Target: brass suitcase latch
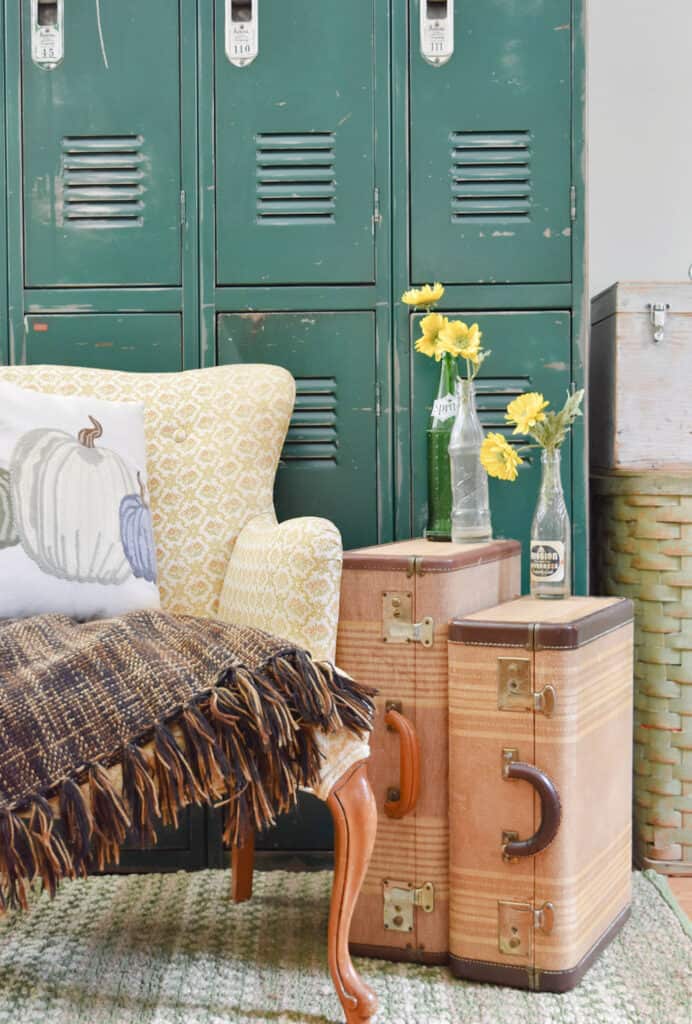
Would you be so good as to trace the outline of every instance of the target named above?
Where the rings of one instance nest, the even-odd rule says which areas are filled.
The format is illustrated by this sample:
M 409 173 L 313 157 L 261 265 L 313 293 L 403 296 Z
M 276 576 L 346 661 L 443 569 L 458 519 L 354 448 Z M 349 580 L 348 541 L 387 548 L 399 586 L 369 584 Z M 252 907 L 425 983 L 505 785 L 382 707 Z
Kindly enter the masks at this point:
M 432 913 L 434 909 L 434 885 L 430 881 L 417 888 L 412 882 L 384 880 L 383 884 L 384 912 L 383 922 L 385 929 L 393 931 L 408 932 L 413 931 L 414 919 L 414 908 L 420 908 L 426 913 Z
M 384 592 L 382 596 L 382 607 L 383 641 L 391 643 L 420 643 L 425 647 L 432 647 L 434 639 L 434 620 L 430 617 L 426 617 L 416 624 L 413 620 L 413 601 L 411 592 Z
M 557 697 L 555 688 L 549 684 L 540 691 L 534 693 L 532 684 L 531 663 L 528 658 L 498 658 L 498 709 L 502 711 L 534 711 L 551 718 L 555 710 Z
M 548 935 L 553 931 L 555 913 L 553 903 L 546 902 L 536 909 L 533 904 L 509 901 L 498 901 L 498 950 L 505 955 L 527 959 L 531 959 L 533 952 L 534 931 L 539 930 Z

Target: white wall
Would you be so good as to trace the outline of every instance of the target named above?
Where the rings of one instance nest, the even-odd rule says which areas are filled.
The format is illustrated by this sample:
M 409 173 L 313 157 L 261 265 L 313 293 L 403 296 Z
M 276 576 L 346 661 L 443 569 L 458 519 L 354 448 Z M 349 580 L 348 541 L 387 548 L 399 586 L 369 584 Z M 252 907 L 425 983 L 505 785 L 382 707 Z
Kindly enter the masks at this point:
M 692 0 L 588 0 L 589 86 L 590 289 L 592 296 L 617 280 L 686 280 L 692 259 Z

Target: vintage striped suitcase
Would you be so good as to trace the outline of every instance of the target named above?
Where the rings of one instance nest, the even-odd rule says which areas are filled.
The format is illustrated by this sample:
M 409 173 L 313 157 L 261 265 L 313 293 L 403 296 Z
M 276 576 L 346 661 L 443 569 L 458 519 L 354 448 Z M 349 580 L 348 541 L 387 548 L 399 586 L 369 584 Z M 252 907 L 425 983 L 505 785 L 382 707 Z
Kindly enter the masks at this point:
M 580 597 L 553 601 L 523 598 L 452 623 L 449 636 L 450 704 L 450 962 L 455 975 L 557 993 L 573 987 L 627 917 L 630 905 L 633 647 L 632 605 L 628 600 Z
M 351 927 L 351 948 L 356 954 L 433 963 L 446 962 L 448 955 L 448 870 L 447 633 L 450 618 L 515 597 L 520 591 L 520 545 L 512 540 L 462 545 L 415 540 L 345 552 L 336 663 L 359 680 L 379 689 L 377 718 L 371 745 L 370 774 L 380 813 L 375 850 Z

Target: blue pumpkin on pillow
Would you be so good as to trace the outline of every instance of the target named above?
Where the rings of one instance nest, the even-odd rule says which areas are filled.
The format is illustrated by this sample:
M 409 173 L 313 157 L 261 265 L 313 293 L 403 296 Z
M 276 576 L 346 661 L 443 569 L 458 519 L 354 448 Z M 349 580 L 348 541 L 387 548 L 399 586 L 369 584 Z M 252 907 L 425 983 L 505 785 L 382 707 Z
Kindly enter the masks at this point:
M 139 486 L 139 494 L 128 494 L 122 498 L 120 506 L 120 521 L 121 539 L 124 551 L 135 577 L 144 579 L 150 582 L 157 582 L 157 564 L 151 510 L 146 498 L 145 487 L 138 471 L 137 478 Z

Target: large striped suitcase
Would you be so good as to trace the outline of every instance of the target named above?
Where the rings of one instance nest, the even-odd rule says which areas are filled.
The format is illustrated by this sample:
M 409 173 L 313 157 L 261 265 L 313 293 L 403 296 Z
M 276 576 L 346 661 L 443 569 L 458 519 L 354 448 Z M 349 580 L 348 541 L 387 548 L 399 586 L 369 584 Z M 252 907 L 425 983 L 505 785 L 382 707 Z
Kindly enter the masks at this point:
M 450 959 L 453 972 L 465 978 L 558 992 L 572 987 L 625 920 L 630 904 L 633 650 L 632 603 L 626 600 L 583 597 L 551 601 L 524 598 L 452 623 L 449 634 L 450 708 Z
M 414 540 L 345 552 L 336 663 L 360 681 L 379 689 L 369 771 L 379 810 L 378 833 L 370 867 L 357 905 L 351 931 L 351 950 L 357 954 L 434 963 L 448 959 L 448 867 L 447 636 L 449 619 L 517 596 L 520 586 L 520 545 L 513 541 L 459 545 Z

